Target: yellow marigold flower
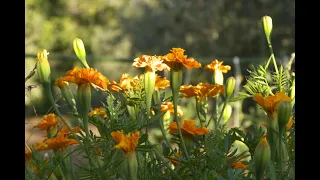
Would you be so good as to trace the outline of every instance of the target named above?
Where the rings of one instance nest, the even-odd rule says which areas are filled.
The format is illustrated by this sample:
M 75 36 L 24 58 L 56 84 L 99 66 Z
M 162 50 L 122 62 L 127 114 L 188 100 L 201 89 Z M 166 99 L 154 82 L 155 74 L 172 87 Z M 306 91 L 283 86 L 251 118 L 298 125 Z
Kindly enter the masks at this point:
M 175 165 L 179 165 L 180 163 L 181 162 L 177 161 L 177 159 L 173 154 L 169 156 L 169 159 L 171 163 Z M 183 154 L 183 152 L 178 153 L 177 151 L 176 153 L 175 153 L 177 157 L 181 157 Z
M 164 63 L 160 56 L 155 56 L 143 55 L 139 57 L 134 59 L 133 67 L 143 67 L 148 71 L 156 72 L 157 71 L 167 70 L 170 71 L 170 67 Z
M 183 135 L 201 135 L 208 134 L 209 132 L 209 130 L 205 127 L 196 127 L 195 124 L 196 121 L 194 120 L 184 120 L 184 122 L 182 126 L 181 127 L 181 131 Z M 169 125 L 169 132 L 170 134 L 174 134 L 178 132 L 178 130 L 176 122 L 174 122 Z
M 107 116 L 106 111 L 104 107 L 98 107 L 100 108 L 96 108 L 92 110 L 89 114 L 89 116 L 98 115 L 102 118 L 107 118 Z
M 35 128 L 39 128 L 41 130 L 47 130 L 53 127 L 56 127 L 58 122 L 61 121 L 59 117 L 52 113 L 51 113 L 47 115 L 44 115 L 42 121 L 37 125 L 33 127 Z
M 183 94 L 183 97 L 188 98 L 193 97 L 195 96 L 197 100 L 203 99 L 207 99 L 209 97 L 215 98 L 218 94 L 223 94 L 225 90 L 223 85 L 217 84 L 200 83 L 198 85 L 194 86 L 191 85 L 187 86 L 182 85 L 179 92 Z
M 46 150 L 55 150 L 60 151 L 64 150 L 67 146 L 74 144 L 78 144 L 78 142 L 74 139 L 69 139 L 63 135 L 59 135 L 54 138 L 50 139 L 46 139 L 41 142 L 35 144 L 37 150 L 41 151 Z
M 155 90 L 158 90 L 159 88 L 164 89 L 165 89 L 165 88 L 170 86 L 170 81 L 165 78 L 167 77 L 162 78 L 158 75 L 156 75 L 155 88 Z
M 172 114 L 174 114 L 174 107 L 172 102 L 162 102 L 161 107 L 160 113 L 161 112 L 166 112 L 168 111 Z M 177 106 L 178 116 L 183 116 L 183 112 L 180 106 Z
M 80 84 L 88 84 L 92 83 L 98 87 L 104 90 L 106 90 L 106 89 L 110 82 L 109 81 L 106 77 L 96 70 L 92 68 L 84 68 L 78 69 L 78 67 L 76 65 L 73 70 L 70 70 L 65 73 L 68 75 L 60 79 L 63 81 L 65 81 L 75 83 L 79 85 Z
M 292 126 L 294 122 L 293 116 L 291 116 L 286 126 L 286 130 L 288 131 Z
M 279 92 L 274 95 L 263 98 L 261 94 L 259 93 L 254 96 L 254 100 L 265 110 L 268 115 L 272 115 L 273 116 L 277 115 L 278 109 L 278 104 L 282 101 L 286 101 L 291 102 L 292 100 L 290 97 L 286 96 L 285 92 L 283 91 L 281 92 Z
M 214 73 L 217 70 L 222 71 L 220 72 L 227 73 L 230 69 L 231 71 L 231 67 L 228 65 L 222 65 L 223 63 L 223 61 L 218 61 L 217 59 L 213 61 L 209 64 L 204 67 L 204 69 L 209 70 Z
M 235 170 L 240 169 L 238 168 L 244 169 L 248 166 L 242 163 L 244 162 L 238 161 L 240 162 L 236 162 L 229 165 L 230 166 L 234 168 Z
M 67 81 L 63 81 L 61 77 L 60 79 L 56 80 L 55 85 L 60 88 L 62 89 L 63 87 L 68 86 L 68 82 Z
M 184 52 L 185 50 L 181 48 L 173 48 L 170 50 L 171 52 L 164 56 L 162 56 L 162 59 L 166 61 L 164 62 L 167 63 L 171 69 L 174 65 L 175 64 L 180 64 L 184 65 L 187 69 L 200 68 L 201 66 L 201 64 L 194 59 L 192 58 L 188 58 L 187 60 L 187 55 L 184 55 Z
M 126 154 L 134 152 L 135 149 L 137 145 L 139 139 L 140 131 L 137 131 L 132 134 L 126 134 L 126 135 L 122 132 L 120 131 L 116 131 L 118 132 L 112 132 L 111 135 L 115 140 L 117 143 L 118 144 L 113 147 L 117 149 L 122 149 Z

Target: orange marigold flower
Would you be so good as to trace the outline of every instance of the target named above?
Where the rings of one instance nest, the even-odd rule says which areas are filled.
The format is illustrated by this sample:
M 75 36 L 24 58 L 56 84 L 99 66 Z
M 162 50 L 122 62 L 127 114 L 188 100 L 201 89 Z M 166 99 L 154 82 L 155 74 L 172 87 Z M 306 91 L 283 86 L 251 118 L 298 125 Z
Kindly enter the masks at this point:
M 165 78 L 167 77 L 162 78 L 158 75 L 156 74 L 155 89 L 156 90 L 160 89 L 158 88 L 164 89 L 165 89 L 165 88 L 170 86 L 170 81 Z
M 115 140 L 117 143 L 118 144 L 113 147 L 117 149 L 122 149 L 126 154 L 134 152 L 135 149 L 137 145 L 139 139 L 140 131 L 136 131 L 135 133 L 131 134 L 124 134 L 123 132 L 119 131 L 115 132 L 112 132 L 111 135 Z
M 259 93 L 254 96 L 254 100 L 265 110 L 268 115 L 272 115 L 273 116 L 277 115 L 278 109 L 278 104 L 282 101 L 286 101 L 291 102 L 292 100 L 290 97 L 286 96 L 285 92 L 283 91 L 281 92 L 279 92 L 274 95 L 263 98 L 261 94 Z
M 161 107 L 160 113 L 161 112 L 166 112 L 168 111 L 172 114 L 174 114 L 174 107 L 172 102 L 162 102 Z M 180 106 L 177 106 L 178 116 L 183 116 L 183 112 Z
M 249 165 L 245 165 L 243 162 L 239 161 L 240 162 L 236 162 L 229 165 L 230 166 L 234 168 L 236 170 L 240 168 L 243 169 L 244 169 Z
M 162 56 L 162 59 L 166 61 L 164 62 L 167 63 L 171 68 L 175 65 L 173 64 L 180 64 L 184 65 L 187 69 L 198 68 L 202 67 L 201 66 L 201 64 L 194 59 L 192 58 L 188 58 L 187 60 L 187 55 L 184 55 L 184 52 L 185 50 L 181 48 L 173 48 L 170 50 L 171 52 L 164 56 Z
M 184 120 L 184 122 L 182 126 L 181 127 L 181 131 L 183 135 L 201 135 L 208 134 L 209 132 L 209 130 L 205 127 L 196 127 L 195 124 L 196 121 L 194 120 Z M 169 132 L 170 134 L 174 134 L 178 132 L 178 130 L 176 122 L 174 122 L 169 125 Z
M 62 135 L 66 137 L 70 136 L 72 134 L 69 130 L 67 126 L 63 126 L 58 133 L 58 137 L 60 135 Z M 72 133 L 80 133 L 78 132 L 82 129 L 79 127 L 80 126 L 72 128 L 70 129 L 74 132 Z
M 215 61 L 213 61 L 209 64 L 204 67 L 204 69 L 209 70 L 212 72 L 216 72 L 214 71 L 218 70 L 222 72 L 225 73 L 229 72 L 227 71 L 232 69 L 231 68 L 229 65 L 222 65 L 223 63 L 223 61 L 213 60 Z
M 53 127 L 56 127 L 58 122 L 60 121 L 60 118 L 54 114 L 52 113 L 51 113 L 47 115 L 44 115 L 42 121 L 37 125 L 33 127 L 35 128 L 39 128 L 41 130 L 47 130 Z
M 59 135 L 54 138 L 50 139 L 46 139 L 41 142 L 35 144 L 37 150 L 41 151 L 46 150 L 55 150 L 60 151 L 64 150 L 67 146 L 74 144 L 78 144 L 78 142 L 74 139 L 69 139 L 63 135 Z
M 60 79 L 56 80 L 55 83 L 56 86 L 62 89 L 64 87 L 69 85 L 67 81 L 63 81 L 61 77 Z
M 95 69 L 91 68 L 84 68 L 78 69 L 78 67 L 76 65 L 73 70 L 70 70 L 65 73 L 68 75 L 60 79 L 63 81 L 65 81 L 75 83 L 79 85 L 80 84 L 89 84 L 91 83 L 104 90 L 106 90 L 106 89 L 110 82 L 109 81 L 107 78 Z
M 179 160 L 178 162 L 176 157 L 177 155 L 177 157 L 181 157 L 183 154 L 183 152 L 178 153 L 178 152 L 175 153 L 176 155 L 175 157 L 173 154 L 169 156 L 169 159 L 171 163 L 175 165 L 179 165 L 180 164 Z
M 293 116 L 291 116 L 286 126 L 286 130 L 288 131 L 292 126 L 294 122 Z
M 160 56 L 155 56 L 143 55 L 139 57 L 134 59 L 133 67 L 142 67 L 146 68 L 147 71 L 151 71 L 154 72 L 159 71 L 166 70 L 170 71 L 170 67 L 164 63 Z
M 194 86 L 191 85 L 187 86 L 182 85 L 179 92 L 183 94 L 183 97 L 188 98 L 193 97 L 195 96 L 197 100 L 204 99 L 208 99 L 206 98 L 211 97 L 213 98 L 217 96 L 217 94 L 223 94 L 225 90 L 223 85 L 217 84 L 200 83 L 198 85 Z
M 96 108 L 92 110 L 89 114 L 89 116 L 97 115 L 101 117 L 102 118 L 107 118 L 107 116 L 106 111 L 104 107 L 98 107 L 100 108 Z

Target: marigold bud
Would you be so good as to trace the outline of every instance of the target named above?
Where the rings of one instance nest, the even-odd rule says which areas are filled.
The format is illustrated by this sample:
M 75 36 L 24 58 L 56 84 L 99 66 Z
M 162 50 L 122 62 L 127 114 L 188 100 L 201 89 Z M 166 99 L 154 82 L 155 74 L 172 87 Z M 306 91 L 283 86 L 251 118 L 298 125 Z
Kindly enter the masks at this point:
M 270 36 L 272 31 L 273 26 L 272 22 L 272 18 L 269 16 L 263 16 L 262 18 L 262 22 L 264 30 L 268 43 L 269 44 L 271 44 Z
M 256 175 L 256 180 L 260 180 L 264 178 L 263 177 L 265 170 L 267 167 L 271 158 L 271 151 L 270 147 L 266 138 L 267 134 L 265 134 L 261 139 L 256 148 L 254 154 L 254 159 Z
M 130 180 L 135 180 L 137 179 L 138 169 L 138 164 L 135 152 L 133 152 L 125 155 L 124 160 L 122 163 L 122 171 L 125 178 L 125 179 Z
M 289 120 L 291 115 L 292 115 L 292 107 L 290 102 L 285 101 L 281 101 L 278 106 L 278 121 L 280 136 L 282 136 L 282 134 Z
M 75 52 L 77 56 L 78 57 L 85 68 L 89 68 L 89 66 L 86 61 L 86 53 L 83 41 L 81 39 L 77 38 L 75 39 L 74 39 L 73 43 L 73 47 Z
M 44 83 L 49 84 L 50 82 L 50 78 L 51 72 L 50 67 L 47 56 L 49 54 L 45 48 L 42 52 L 37 53 L 37 60 L 38 58 L 37 65 L 37 73 L 41 83 L 44 84 Z
M 229 77 L 226 82 L 226 97 L 228 100 L 231 96 L 234 90 L 235 86 L 235 78 L 233 77 Z
M 228 119 L 231 117 L 232 113 L 232 106 L 228 104 L 227 104 L 223 112 L 223 117 L 222 115 L 225 124 L 226 122 L 227 124 Z

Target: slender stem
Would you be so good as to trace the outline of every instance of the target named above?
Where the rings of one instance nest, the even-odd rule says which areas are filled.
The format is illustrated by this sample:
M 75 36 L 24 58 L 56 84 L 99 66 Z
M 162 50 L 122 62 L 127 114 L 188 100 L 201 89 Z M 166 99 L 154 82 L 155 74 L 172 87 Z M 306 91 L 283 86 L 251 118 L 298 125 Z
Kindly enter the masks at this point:
M 221 112 L 219 118 L 217 122 L 218 125 L 220 125 L 220 121 L 223 115 L 223 113 L 226 107 L 228 99 L 227 101 L 227 98 L 224 102 L 224 104 Z

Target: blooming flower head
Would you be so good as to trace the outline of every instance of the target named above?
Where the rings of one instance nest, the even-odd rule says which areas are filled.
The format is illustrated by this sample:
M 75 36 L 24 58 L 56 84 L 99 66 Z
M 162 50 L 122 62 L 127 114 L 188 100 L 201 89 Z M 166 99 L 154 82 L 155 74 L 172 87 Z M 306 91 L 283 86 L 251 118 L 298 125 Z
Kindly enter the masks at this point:
M 155 90 L 158 90 L 159 88 L 164 89 L 165 89 L 165 88 L 170 86 L 170 81 L 165 78 L 167 77 L 162 78 L 158 75 L 156 75 L 155 88 Z
M 184 52 L 185 50 L 181 48 L 173 48 L 170 50 L 171 52 L 164 56 L 162 56 L 162 59 L 166 61 L 164 62 L 167 63 L 171 68 L 179 64 L 184 65 L 187 69 L 200 68 L 201 66 L 201 64 L 194 59 L 192 58 L 187 58 L 187 55 L 184 55 Z
M 53 150 L 62 151 L 68 146 L 74 144 L 78 144 L 78 142 L 74 139 L 69 139 L 63 135 L 59 135 L 51 139 L 46 139 L 41 142 L 35 144 L 37 150 L 41 151 L 46 150 Z
M 39 128 L 41 130 L 47 130 L 57 126 L 57 124 L 60 120 L 60 118 L 55 115 L 56 114 L 51 113 L 47 115 L 44 115 L 42 120 L 41 121 L 38 125 L 34 126 L 34 128 Z
M 107 116 L 106 111 L 104 107 L 98 107 L 100 108 L 96 108 L 92 110 L 89 114 L 89 116 L 97 115 L 101 117 L 102 118 L 107 118 Z
M 96 70 L 92 68 L 84 68 L 78 69 L 78 67 L 76 65 L 73 70 L 70 70 L 65 73 L 68 75 L 62 78 L 61 77 L 61 81 L 65 81 L 75 83 L 79 85 L 82 84 L 88 84 L 92 83 L 93 84 L 97 87 L 101 88 L 102 90 L 106 90 L 106 89 L 110 82 L 109 81 L 106 77 Z
M 244 162 L 238 161 L 240 162 L 236 162 L 229 165 L 230 166 L 234 168 L 235 170 L 240 169 L 238 168 L 244 169 L 248 166 L 243 163 Z
M 135 67 L 139 67 L 139 68 L 143 67 L 148 71 L 156 72 L 157 71 L 168 70 L 169 72 L 170 68 L 170 67 L 164 63 L 160 56 L 155 56 L 143 55 L 139 57 L 134 59 L 134 61 L 133 66 Z
M 222 65 L 223 63 L 223 61 L 213 60 L 215 61 L 213 61 L 209 64 L 204 67 L 204 69 L 209 70 L 212 72 L 219 71 L 221 71 L 223 73 L 227 73 L 230 69 L 231 71 L 231 67 L 228 65 Z
M 259 93 L 254 96 L 254 100 L 263 108 L 268 115 L 272 116 L 276 116 L 278 111 L 278 106 L 281 101 L 286 101 L 291 102 L 292 100 L 290 97 L 286 96 L 285 92 L 283 91 L 281 92 L 279 92 L 274 95 L 269 96 L 265 98 L 264 99 L 260 93 Z
M 214 84 L 202 83 L 197 84 L 199 85 L 193 86 L 192 85 L 186 86 L 182 85 L 179 92 L 182 93 L 183 97 L 188 98 L 193 97 L 195 96 L 197 100 L 205 99 L 205 100 L 209 97 L 215 98 L 218 94 L 223 94 L 225 90 L 224 91 L 224 86 L 219 84 Z
M 111 135 L 115 140 L 117 143 L 118 144 L 113 147 L 117 149 L 122 149 L 126 154 L 134 152 L 135 149 L 138 143 L 140 132 L 141 131 L 137 131 L 132 134 L 124 134 L 124 133 L 120 131 L 115 131 L 117 132 L 112 132 Z
M 194 120 L 184 120 L 184 122 L 182 126 L 181 127 L 181 131 L 183 135 L 201 135 L 208 134 L 209 132 L 209 130 L 205 127 L 196 127 L 195 124 L 196 121 Z M 178 130 L 176 122 L 174 122 L 169 125 L 169 132 L 170 134 L 174 134 L 178 132 Z
M 60 79 L 56 80 L 55 85 L 61 89 L 66 86 L 68 86 L 68 82 L 67 81 L 63 81 L 61 77 Z
M 112 81 L 110 88 L 112 91 L 116 91 L 119 92 L 121 90 L 127 91 L 128 90 L 134 90 L 143 85 L 143 75 L 138 76 L 138 75 L 134 77 L 130 77 L 127 73 L 125 73 L 121 76 L 119 84 L 114 81 Z
M 168 111 L 172 114 L 174 114 L 174 110 L 173 103 L 171 102 L 162 102 L 161 107 L 160 113 L 161 112 L 166 112 Z M 177 106 L 178 116 L 183 116 L 183 112 L 180 106 Z

